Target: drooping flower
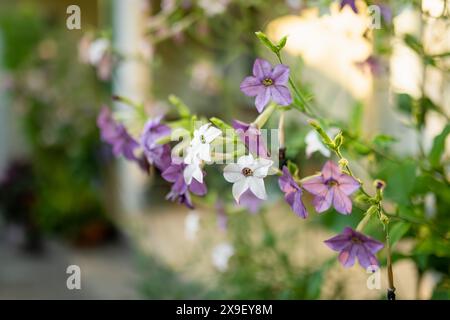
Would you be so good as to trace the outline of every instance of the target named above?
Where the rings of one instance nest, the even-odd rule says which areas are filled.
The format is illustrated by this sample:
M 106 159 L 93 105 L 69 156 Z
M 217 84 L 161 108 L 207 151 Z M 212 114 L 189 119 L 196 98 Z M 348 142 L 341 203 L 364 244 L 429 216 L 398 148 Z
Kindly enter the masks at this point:
M 355 0 L 340 0 L 340 10 L 342 10 L 345 6 L 349 6 L 352 10 L 353 12 L 357 14 L 358 12 L 358 10 L 356 6 Z
M 261 130 L 252 124 L 248 124 L 238 120 L 233 120 L 232 123 L 233 128 L 235 129 L 241 141 L 245 144 L 249 151 L 257 156 L 266 158 L 269 156 L 266 145 L 261 133 Z
M 309 215 L 302 201 L 302 194 L 303 194 L 302 190 L 295 181 L 288 169 L 285 165 L 282 170 L 283 174 L 279 179 L 279 186 L 281 191 L 285 193 L 285 198 L 286 202 L 290 205 L 295 214 L 300 217 L 305 219 Z
M 379 264 L 375 254 L 384 247 L 383 243 L 354 230 L 347 226 L 342 233 L 323 242 L 331 249 L 339 252 L 339 262 L 345 267 L 349 267 L 353 266 L 357 257 L 360 265 L 366 269 L 370 266 L 378 266 Z
M 214 127 L 210 126 L 212 124 L 208 123 L 198 129 L 194 131 L 194 136 L 190 143 L 190 145 L 187 150 L 187 153 L 184 159 L 184 163 L 187 164 L 184 174 L 185 182 L 189 185 L 192 181 L 194 179 L 203 184 L 203 177 L 201 167 L 202 161 L 211 162 L 211 148 L 210 144 L 219 136 L 221 135 L 222 131 Z
M 343 214 L 350 214 L 352 210 L 352 203 L 349 196 L 360 187 L 360 183 L 355 179 L 349 175 L 342 172 L 338 166 L 332 161 L 327 161 L 322 170 L 321 174 L 309 177 L 302 184 L 303 188 L 315 196 L 313 203 L 317 212 L 321 213 L 329 209 L 332 205 L 339 212 Z
M 113 152 L 116 157 L 122 155 L 129 160 L 138 161 L 134 153 L 135 149 L 139 147 L 138 142 L 134 138 L 130 136 L 126 129 L 123 125 L 118 123 L 113 119 L 111 111 L 108 107 L 102 107 L 102 108 L 97 119 L 97 124 L 100 130 L 101 135 L 101 139 L 112 146 Z
M 263 200 L 262 200 L 257 197 L 249 190 L 248 190 L 243 193 L 239 199 L 239 206 L 246 209 L 249 213 L 253 214 L 257 214 L 260 210 L 263 204 Z
M 160 116 L 155 118 L 148 121 L 145 126 L 141 138 L 141 144 L 145 155 L 148 161 L 151 165 L 155 165 L 159 170 L 163 171 L 168 168 L 171 162 L 171 150 L 169 144 L 158 144 L 157 141 L 161 138 L 170 134 L 171 130 L 168 126 L 161 123 L 162 116 Z
M 212 262 L 213 264 L 219 271 L 224 272 L 228 269 L 228 264 L 229 260 L 234 254 L 234 247 L 230 244 L 226 242 L 218 245 L 213 248 L 212 255 Z
M 245 191 L 250 190 L 258 199 L 265 200 L 267 197 L 263 178 L 267 176 L 269 169 L 272 165 L 273 161 L 267 159 L 261 158 L 256 159 L 251 155 L 241 156 L 236 163 L 228 164 L 224 169 L 224 177 L 228 182 L 233 183 L 232 192 L 237 204 L 241 196 Z
M 330 157 L 331 153 L 329 149 L 325 146 L 316 130 L 312 130 L 306 135 L 305 139 L 306 147 L 306 155 L 309 159 L 313 153 L 317 151 L 321 153 L 322 155 L 326 157 Z M 331 128 L 326 132 L 328 136 L 332 138 L 339 132 L 339 128 Z
M 190 192 L 197 195 L 202 196 L 206 194 L 207 190 L 206 185 L 195 180 L 193 180 L 191 184 L 187 185 L 184 179 L 184 171 L 186 166 L 181 159 L 172 159 L 172 162 L 168 168 L 162 173 L 162 177 L 167 181 L 173 183 L 170 193 L 167 195 L 167 199 L 173 201 L 177 201 L 181 204 L 183 204 L 190 208 L 193 208 L 192 201 L 191 202 Z
M 292 98 L 289 90 L 287 86 L 289 78 L 289 67 L 282 64 L 277 65 L 272 69 L 271 65 L 268 61 L 261 59 L 256 59 L 253 68 L 253 75 L 245 78 L 240 85 L 240 89 L 245 95 L 253 97 L 256 96 L 255 105 L 259 113 L 261 113 L 271 99 L 272 100 L 280 105 L 285 106 L 292 104 Z
M 203 171 L 202 171 L 200 163 L 201 163 L 199 159 L 194 158 L 191 163 L 186 165 L 183 173 L 184 179 L 186 184 L 189 185 L 191 184 L 193 180 L 195 180 L 200 183 L 203 183 Z

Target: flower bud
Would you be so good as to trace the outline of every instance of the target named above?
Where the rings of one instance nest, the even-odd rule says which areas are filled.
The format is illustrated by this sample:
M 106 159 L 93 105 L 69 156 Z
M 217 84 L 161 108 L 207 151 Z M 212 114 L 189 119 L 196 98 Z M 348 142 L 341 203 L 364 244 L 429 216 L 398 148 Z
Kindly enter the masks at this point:
M 383 190 L 385 188 L 386 184 L 384 181 L 378 179 L 374 181 L 374 187 L 378 190 Z
M 339 160 L 338 163 L 341 168 L 341 169 L 347 167 L 349 163 L 347 159 L 345 158 L 343 158 Z

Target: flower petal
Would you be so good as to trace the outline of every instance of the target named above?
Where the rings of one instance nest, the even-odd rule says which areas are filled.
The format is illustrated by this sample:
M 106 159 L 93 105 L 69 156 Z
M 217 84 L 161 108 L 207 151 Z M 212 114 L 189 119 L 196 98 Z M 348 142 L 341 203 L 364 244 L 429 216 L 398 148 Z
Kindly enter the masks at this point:
M 305 190 L 314 195 L 321 195 L 326 193 L 328 189 L 328 187 L 324 184 L 323 177 L 320 175 L 315 175 L 317 176 L 312 176 L 308 178 L 302 182 L 302 186 Z
M 192 180 L 192 182 L 189 186 L 189 190 L 193 193 L 199 196 L 202 196 L 206 194 L 207 192 L 207 188 L 205 183 L 201 183 L 196 180 Z
M 237 164 L 231 163 L 233 164 L 228 164 L 224 169 L 224 174 L 223 172 L 224 177 L 227 182 L 234 183 L 238 181 L 239 180 L 244 178 L 241 167 Z
M 271 79 L 274 81 L 275 85 L 281 85 L 285 86 L 288 83 L 290 70 L 288 66 L 281 64 L 275 66 L 273 70 L 271 75 Z
M 297 191 L 286 194 L 285 198 L 288 203 L 290 203 L 292 209 L 295 214 L 300 217 L 304 219 L 306 219 L 308 215 L 308 213 L 303 203 L 301 198 L 302 194 L 301 190 L 297 190 Z
M 252 76 L 248 76 L 250 77 L 247 77 L 242 81 L 240 85 L 240 89 L 245 95 L 253 97 L 253 96 L 257 96 L 261 91 L 265 89 L 265 87 L 258 78 Z
M 254 177 L 249 177 L 245 180 L 248 180 L 249 187 L 253 194 L 257 197 L 262 200 L 266 200 L 267 196 L 265 188 L 264 181 L 262 178 L 258 178 L 253 176 Z
M 206 131 L 204 135 L 206 142 L 206 143 L 210 143 L 222 134 L 222 131 L 219 129 L 213 126 L 210 126 Z
M 210 144 L 206 143 L 199 144 L 197 150 L 198 158 L 207 162 L 210 162 L 211 160 L 211 154 L 210 156 L 211 151 Z
M 268 103 L 270 99 L 271 92 L 269 87 L 267 87 L 257 95 L 255 101 L 255 105 L 258 112 L 261 113 L 265 107 Z
M 363 243 L 367 250 L 368 249 L 371 253 L 375 254 L 376 253 L 384 247 L 384 244 L 381 242 L 370 237 L 364 235 L 363 238 Z
M 343 266 L 347 268 L 353 266 L 355 262 L 355 258 L 358 252 L 358 247 L 357 245 L 349 244 L 348 246 L 341 251 L 338 258 L 340 262 Z
M 322 213 L 330 208 L 332 203 L 334 191 L 333 189 L 328 189 L 324 194 L 316 196 L 313 201 L 313 206 L 314 204 L 315 209 L 318 213 Z
M 271 76 L 271 72 L 272 68 L 271 64 L 267 61 L 259 58 L 255 60 L 253 67 L 253 75 L 260 80 L 262 80 Z
M 322 171 L 323 179 L 326 181 L 330 179 L 336 180 L 337 182 L 341 175 L 342 174 L 340 168 L 332 161 L 330 160 L 326 162 L 322 169 Z
M 333 189 L 334 193 L 333 198 L 333 205 L 336 210 L 341 213 L 346 215 L 351 214 L 352 210 L 352 203 L 350 199 L 346 194 L 342 192 L 338 186 L 334 186 Z
M 370 266 L 378 266 L 379 264 L 377 259 L 374 254 L 373 254 L 362 245 L 358 245 L 358 248 L 357 255 L 359 263 L 362 267 L 366 269 Z
M 247 178 L 245 178 L 239 180 L 233 184 L 232 191 L 233 196 L 237 203 L 239 203 L 239 199 L 242 194 L 249 188 Z
M 289 90 L 286 86 L 278 85 L 274 85 L 269 87 L 273 101 L 274 101 L 280 105 L 285 106 L 290 105 L 292 102 L 292 97 Z
M 238 159 L 237 164 L 239 165 L 240 169 L 242 169 L 246 167 L 253 168 L 255 164 L 255 161 L 252 155 L 250 153 L 249 155 L 243 156 L 242 156 Z
M 347 195 L 351 195 L 354 192 L 360 187 L 360 183 L 357 180 L 350 176 L 346 174 L 341 174 L 338 180 L 337 180 L 339 184 L 339 188 L 343 193 Z
M 351 238 L 352 237 L 347 234 L 340 234 L 336 236 L 324 241 L 325 244 L 331 249 L 335 251 L 340 251 L 344 249 L 345 247 L 351 243 Z
M 260 158 L 255 161 L 255 166 L 253 170 L 253 176 L 258 178 L 262 178 L 266 177 L 270 168 L 273 164 L 273 161 L 268 159 L 262 158 Z

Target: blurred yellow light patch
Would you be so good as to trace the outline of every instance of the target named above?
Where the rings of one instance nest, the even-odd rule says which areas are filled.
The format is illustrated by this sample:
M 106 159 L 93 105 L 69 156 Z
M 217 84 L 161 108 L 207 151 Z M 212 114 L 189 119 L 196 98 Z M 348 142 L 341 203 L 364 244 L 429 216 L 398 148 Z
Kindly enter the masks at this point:
M 364 61 L 372 52 L 372 47 L 370 43 L 364 36 L 372 21 L 363 3 L 360 1 L 356 3 L 361 12 L 357 14 L 347 7 L 340 11 L 338 4 L 334 2 L 330 9 L 330 13 L 320 16 L 318 9 L 314 8 L 305 10 L 299 16 L 291 15 L 278 18 L 269 24 L 266 31 L 270 39 L 277 42 L 283 35 L 288 35 L 288 40 L 285 49 L 290 55 L 302 57 L 307 65 L 318 70 L 323 74 L 341 85 L 357 98 L 367 97 L 371 92 L 372 78 L 358 68 L 356 63 Z

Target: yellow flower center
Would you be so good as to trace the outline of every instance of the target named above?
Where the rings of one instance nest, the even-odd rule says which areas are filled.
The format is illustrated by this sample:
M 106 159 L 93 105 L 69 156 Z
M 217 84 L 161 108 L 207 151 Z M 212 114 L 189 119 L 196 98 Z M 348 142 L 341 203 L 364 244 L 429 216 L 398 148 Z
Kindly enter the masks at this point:
M 266 86 L 271 86 L 273 84 L 273 80 L 270 78 L 265 78 L 262 82 L 263 85 Z

